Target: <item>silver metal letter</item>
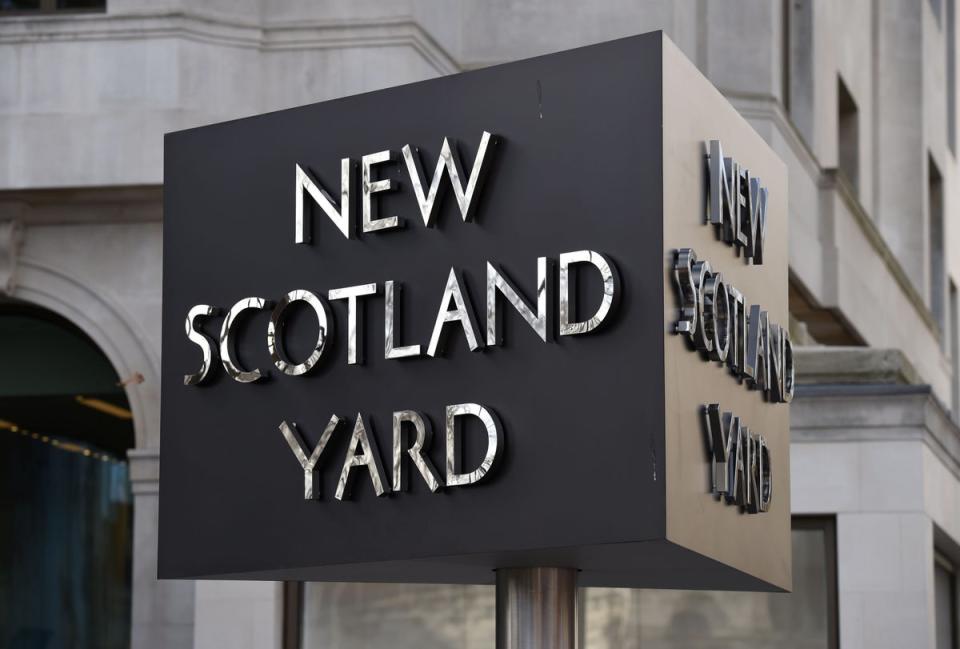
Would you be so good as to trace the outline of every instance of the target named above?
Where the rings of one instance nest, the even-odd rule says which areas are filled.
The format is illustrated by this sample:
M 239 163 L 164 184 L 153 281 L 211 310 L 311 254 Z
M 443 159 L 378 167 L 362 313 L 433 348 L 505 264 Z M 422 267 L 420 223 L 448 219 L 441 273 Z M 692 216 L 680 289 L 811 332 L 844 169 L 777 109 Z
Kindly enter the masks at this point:
M 462 288 L 462 280 L 459 274 L 455 269 L 451 268 L 429 344 L 427 352 L 429 356 L 435 357 L 441 350 L 442 335 L 446 324 L 450 322 L 459 322 L 463 328 L 470 351 L 475 351 L 481 346 L 475 317 L 467 295 Z M 451 298 L 455 302 L 453 310 L 449 307 Z
M 721 143 L 717 140 L 711 140 L 709 144 L 709 203 L 710 207 L 709 214 L 710 223 L 718 228 L 722 239 L 726 242 L 732 243 L 734 239 L 733 224 L 735 219 L 738 173 L 735 162 L 730 158 L 724 158 Z
M 710 263 L 706 261 L 698 261 L 693 264 L 693 279 L 695 290 L 695 304 L 697 312 L 697 319 L 700 324 L 693 338 L 696 348 L 709 355 L 713 350 L 713 338 L 707 327 L 705 320 L 704 295 L 707 281 L 713 275 Z
M 745 299 L 742 293 L 732 286 L 728 286 L 730 321 L 730 348 L 728 354 L 728 361 L 733 373 L 739 377 L 743 376 L 744 359 L 747 331 L 745 303 Z
M 334 431 L 341 421 L 337 416 L 333 415 L 325 428 L 317 445 L 308 458 L 304 450 L 300 435 L 296 432 L 297 424 L 288 425 L 286 421 L 282 421 L 279 428 L 292 451 L 304 470 L 304 498 L 308 500 L 313 499 L 318 499 L 320 495 L 318 476 L 316 472 L 316 467 L 322 453 L 330 439 Z
M 315 366 L 324 351 L 326 344 L 332 333 L 332 321 L 328 317 L 326 306 L 318 296 L 308 290 L 295 290 L 286 294 L 277 304 L 272 313 L 267 332 L 267 346 L 275 366 L 284 374 L 295 376 L 307 373 Z M 317 316 L 319 328 L 318 338 L 314 348 L 307 359 L 297 364 L 292 363 L 286 360 L 282 351 L 282 328 L 284 321 L 285 308 L 295 301 L 303 301 L 311 307 Z
M 783 402 L 784 385 L 783 364 L 783 343 L 784 341 L 781 326 L 774 324 L 769 324 L 768 337 L 769 358 L 768 367 L 769 372 L 768 385 L 768 393 L 770 401 L 775 402 Z
M 619 281 L 614 265 L 600 254 L 589 250 L 561 253 L 559 260 L 559 332 L 560 336 L 582 334 L 596 329 L 610 313 L 618 288 Z M 589 319 L 579 322 L 570 322 L 574 316 L 575 305 L 570 297 L 571 283 L 569 275 L 569 266 L 576 263 L 590 263 L 600 271 L 603 282 L 603 296 L 597 312 Z
M 188 312 L 185 323 L 185 331 L 188 339 L 199 347 L 202 352 L 202 360 L 200 369 L 196 372 L 184 376 L 184 385 L 198 385 L 207 379 L 212 363 L 213 351 L 213 341 L 194 326 L 197 318 L 205 318 L 219 314 L 220 309 L 209 305 L 201 305 L 193 306 Z
M 395 359 L 409 357 L 420 356 L 421 348 L 420 344 L 405 346 L 395 346 L 395 337 L 400 337 L 400 326 L 396 320 L 402 320 L 399 307 L 399 299 L 402 293 L 402 285 L 389 280 L 385 284 L 384 315 L 385 349 L 385 359 Z
M 751 305 L 748 325 L 747 358 L 746 363 L 754 369 L 754 374 L 751 383 L 752 388 L 766 392 L 770 389 L 770 373 L 769 356 L 770 352 L 768 314 L 757 305 Z
M 358 414 L 348 447 L 336 490 L 335 496 L 337 500 L 342 500 L 349 492 L 349 481 L 351 470 L 355 467 L 365 467 L 369 474 L 373 488 L 377 496 L 382 496 L 385 492 L 383 476 L 384 474 L 374 435 L 368 435 L 362 419 L 362 415 Z M 359 445 L 361 454 L 356 453 Z
M 393 491 L 398 492 L 405 491 L 408 481 L 402 467 L 404 448 L 408 446 L 406 452 L 431 491 L 436 492 L 440 486 L 439 478 L 428 457 L 424 455 L 424 450 L 430 446 L 432 439 L 432 431 L 429 421 L 420 413 L 410 410 L 393 412 Z M 404 432 L 409 430 L 411 426 L 403 426 L 404 422 L 412 425 L 416 432 L 416 436 L 413 444 L 409 445 L 408 434 Z
M 396 228 L 401 224 L 398 216 L 393 216 L 386 218 L 375 218 L 375 210 L 372 201 L 372 194 L 393 189 L 392 180 L 386 179 L 371 181 L 371 169 L 374 164 L 392 161 L 394 156 L 392 151 L 381 151 L 376 153 L 366 155 L 362 157 L 362 177 L 361 181 L 362 195 L 362 214 L 363 222 L 362 229 L 364 233 L 387 229 Z
M 730 440 L 739 436 L 740 424 L 740 418 L 729 413 L 721 413 L 719 404 L 708 404 L 704 411 L 708 437 L 711 450 L 712 489 L 714 494 L 721 495 L 729 491 L 729 480 L 728 461 L 729 455 L 735 450 L 731 447 Z
M 446 446 L 446 486 L 461 486 L 475 483 L 481 480 L 491 469 L 502 450 L 503 444 L 503 438 L 499 423 L 494 413 L 481 405 L 474 403 L 467 403 L 447 406 L 445 414 Z M 485 456 L 479 467 L 468 473 L 460 473 L 460 454 L 457 447 L 456 418 L 465 415 L 472 415 L 478 417 L 485 426 L 487 435 L 487 447 Z
M 795 386 L 795 372 L 793 350 L 793 346 L 787 328 L 781 330 L 783 338 L 783 388 L 782 401 L 786 403 L 792 402 Z
M 253 382 L 262 378 L 265 374 L 258 369 L 248 371 L 240 368 L 232 353 L 230 337 L 234 323 L 241 313 L 249 309 L 263 309 L 271 307 L 271 303 L 259 297 L 249 297 L 240 300 L 230 308 L 222 324 L 220 335 L 220 353 L 221 361 L 229 376 L 238 382 L 245 383 Z
M 547 257 L 539 257 L 537 263 L 537 311 L 536 315 L 524 301 L 509 280 L 489 262 L 487 262 L 486 288 L 487 310 L 487 346 L 500 345 L 500 331 L 496 295 L 499 291 L 545 343 L 548 339 L 549 328 L 547 300 Z
M 722 362 L 726 361 L 730 344 L 730 328 L 729 297 L 726 285 L 723 281 L 721 273 L 717 272 L 710 275 L 703 284 L 703 293 L 701 297 L 703 304 L 705 333 L 711 340 L 710 358 L 715 361 Z
M 492 136 L 489 132 L 483 131 L 471 173 L 464 190 L 460 179 L 464 177 L 458 154 L 447 138 L 444 138 L 439 159 L 428 192 L 424 193 L 424 183 L 419 154 L 414 152 L 409 145 L 402 146 L 402 152 L 425 226 L 431 227 L 433 223 L 433 212 L 445 167 L 450 178 L 458 205 L 464 222 L 471 220 L 474 204 L 473 199 L 486 171 L 483 165 Z
M 362 338 L 363 318 L 362 310 L 358 305 L 357 297 L 376 294 L 378 289 L 376 283 L 371 283 L 362 285 L 333 289 L 328 292 L 328 299 L 333 300 L 347 299 L 348 303 L 348 364 L 356 364 L 364 362 L 360 342 Z M 358 337 L 358 329 L 362 330 Z
M 758 474 L 760 478 L 759 495 L 759 503 L 758 508 L 759 512 L 765 512 L 769 511 L 772 498 L 773 483 L 772 480 L 772 469 L 771 460 L 768 447 L 763 436 L 761 435 L 758 442 Z
M 745 499 L 743 506 L 748 513 L 755 513 L 758 511 L 759 495 L 759 484 L 757 478 L 757 440 L 755 435 L 748 434 L 746 439 L 747 455 L 745 466 L 746 482 Z
M 692 341 L 698 326 L 697 290 L 693 274 L 693 266 L 697 261 L 696 253 L 691 248 L 682 248 L 676 252 L 674 267 L 674 278 L 681 301 L 680 316 L 675 325 L 675 333 L 686 333 Z
M 731 504 L 743 505 L 746 499 L 746 479 L 745 472 L 748 449 L 746 439 L 749 435 L 749 429 L 741 424 L 736 430 L 736 435 L 729 438 L 730 451 L 728 455 L 728 468 L 729 472 L 728 483 L 728 489 L 725 495 L 727 502 Z
M 750 201 L 751 197 L 750 189 L 751 177 L 749 170 L 741 166 L 736 166 L 736 178 L 734 179 L 736 192 L 734 197 L 735 207 L 733 222 L 733 243 L 738 249 L 743 250 L 745 257 L 749 246 L 750 219 L 753 213 Z
M 749 244 L 747 250 L 747 257 L 752 260 L 753 264 L 759 265 L 763 264 L 763 258 L 766 223 L 766 205 L 768 190 L 760 185 L 760 179 L 753 178 L 750 185 L 751 206 L 750 231 L 748 235 Z
M 351 238 L 350 209 L 350 187 L 352 183 L 352 165 L 349 158 L 342 158 L 341 163 L 341 201 L 338 209 L 331 197 L 300 165 L 296 164 L 295 230 L 295 243 L 308 243 L 311 239 L 311 227 L 304 214 L 303 191 L 307 191 L 315 202 L 333 222 L 346 238 Z

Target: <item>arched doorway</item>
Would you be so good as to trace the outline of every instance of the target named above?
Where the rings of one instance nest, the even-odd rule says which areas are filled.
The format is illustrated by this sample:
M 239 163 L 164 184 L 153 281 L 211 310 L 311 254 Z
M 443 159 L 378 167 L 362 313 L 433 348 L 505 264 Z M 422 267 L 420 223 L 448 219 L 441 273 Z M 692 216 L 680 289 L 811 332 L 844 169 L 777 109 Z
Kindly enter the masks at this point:
M 59 647 L 127 647 L 130 634 L 132 500 L 125 452 L 135 446 L 133 420 L 126 394 L 111 363 L 93 341 L 77 327 L 51 311 L 16 300 L 0 301 L 0 539 L 0 646 L 36 649 Z

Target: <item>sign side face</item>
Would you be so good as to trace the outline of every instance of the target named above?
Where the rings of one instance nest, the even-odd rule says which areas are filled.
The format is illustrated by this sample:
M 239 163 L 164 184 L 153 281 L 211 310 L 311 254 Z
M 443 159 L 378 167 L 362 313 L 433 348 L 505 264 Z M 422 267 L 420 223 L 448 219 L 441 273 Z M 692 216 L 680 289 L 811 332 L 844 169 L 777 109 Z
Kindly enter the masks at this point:
M 159 576 L 196 577 L 286 570 L 286 579 L 315 566 L 364 565 L 363 580 L 420 581 L 415 560 L 472 555 L 471 565 L 457 567 L 455 581 L 490 582 L 497 555 L 521 549 L 530 564 L 543 560 L 538 549 L 663 540 L 664 531 L 662 330 L 658 311 L 663 303 L 660 34 L 652 34 L 493 68 L 168 135 L 165 142 L 165 188 L 161 470 Z M 603 311 L 603 265 L 617 272 L 614 300 L 599 327 L 590 331 L 590 316 Z M 529 323 L 506 295 L 504 282 L 488 281 L 492 268 L 514 288 L 531 313 Z M 497 345 L 487 344 L 491 285 L 502 329 Z M 561 272 L 567 265 L 567 329 L 561 327 Z M 461 157 L 459 194 L 442 154 Z M 434 432 L 423 436 L 422 466 L 408 453 L 421 427 Z M 486 183 L 470 183 L 483 149 Z M 204 335 L 211 341 L 206 374 L 201 367 Z M 397 480 L 394 441 L 399 440 L 401 479 Z M 435 170 L 439 177 L 434 208 L 429 207 Z M 390 562 L 390 572 L 378 573 L 374 562 Z M 539 327 L 541 285 L 546 326 Z M 440 571 L 432 580 L 455 580 Z
M 754 373 L 759 382 L 776 383 L 792 364 L 792 353 L 784 361 L 790 341 L 780 342 L 780 328 L 788 329 L 787 181 L 785 167 L 770 148 L 728 102 L 669 41 L 664 40 L 664 221 L 665 361 L 667 476 L 667 536 L 670 541 L 743 571 L 776 588 L 791 588 L 789 461 L 789 404 L 782 402 L 774 384 L 766 391 L 751 388 L 743 365 L 752 366 L 751 351 L 762 360 L 765 342 L 757 339 L 764 317 L 768 328 L 769 362 L 766 378 Z M 720 200 L 720 184 L 711 178 L 711 141 L 715 152 L 722 149 L 726 177 L 739 170 L 741 177 L 740 227 L 722 215 L 726 202 L 717 202 L 721 223 L 713 226 L 710 200 Z M 685 326 L 696 320 L 694 334 L 675 332 L 684 305 L 695 306 Z M 694 288 L 698 295 L 692 302 L 681 295 L 679 285 Z M 760 222 L 765 208 L 765 234 Z M 714 448 L 724 450 L 714 458 Z M 750 347 L 757 340 L 759 352 Z M 751 221 L 756 234 L 748 232 Z

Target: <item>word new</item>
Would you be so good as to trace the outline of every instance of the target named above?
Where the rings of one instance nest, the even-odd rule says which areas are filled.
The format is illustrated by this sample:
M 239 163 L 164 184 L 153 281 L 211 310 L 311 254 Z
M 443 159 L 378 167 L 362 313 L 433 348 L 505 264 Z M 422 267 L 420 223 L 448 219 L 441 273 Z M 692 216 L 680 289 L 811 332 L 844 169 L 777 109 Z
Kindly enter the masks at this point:
M 402 154 L 425 226 L 431 227 L 444 173 L 448 175 L 464 222 L 472 220 L 475 203 L 474 198 L 479 190 L 489 165 L 484 166 L 493 137 L 489 132 L 483 131 L 473 165 L 465 186 L 460 179 L 465 178 L 455 145 L 451 144 L 448 138 L 444 138 L 439 159 L 427 190 L 419 154 L 408 145 L 402 146 Z M 327 191 L 298 164 L 296 166 L 295 243 L 310 243 L 311 229 L 305 212 L 304 197 L 305 191 L 347 239 L 353 238 L 355 230 L 351 213 L 354 163 L 350 158 L 342 158 L 341 163 L 341 176 L 340 201 L 339 206 Z M 398 228 L 403 225 L 399 216 L 376 218 L 376 205 L 373 201 L 374 194 L 394 189 L 391 179 L 373 180 L 374 165 L 393 161 L 396 157 L 393 151 L 386 150 L 362 156 L 361 160 L 362 178 L 360 185 L 361 191 L 362 232 L 367 233 Z
M 709 173 L 708 222 L 716 226 L 718 238 L 741 251 L 746 260 L 758 265 L 763 264 L 766 227 L 766 207 L 768 191 L 761 183 L 760 178 L 751 176 L 749 170 L 732 159 L 724 156 L 720 141 L 714 140 L 709 142 Z
M 357 416 L 339 475 L 335 495 L 337 501 L 349 496 L 352 475 L 355 469 L 366 474 L 376 495 L 381 497 L 389 491 L 400 492 L 406 490 L 408 482 L 404 467 L 404 459 L 408 459 L 432 492 L 437 492 L 443 484 L 447 487 L 464 486 L 478 482 L 491 471 L 504 446 L 502 428 L 496 415 L 490 409 L 475 403 L 448 405 L 445 410 L 446 471 L 444 483 L 426 453 L 431 445 L 432 433 L 429 420 L 419 412 L 411 410 L 396 411 L 392 415 L 392 483 L 388 485 L 376 439 L 361 413 Z M 303 444 L 295 423 L 282 422 L 279 428 L 304 472 L 304 499 L 320 499 L 318 466 L 323 453 L 333 434 L 343 420 L 333 414 L 312 453 L 308 453 Z M 481 421 L 486 431 L 487 443 L 485 455 L 479 466 L 471 471 L 463 471 L 460 466 L 458 445 L 457 420 L 465 416 L 473 416 Z

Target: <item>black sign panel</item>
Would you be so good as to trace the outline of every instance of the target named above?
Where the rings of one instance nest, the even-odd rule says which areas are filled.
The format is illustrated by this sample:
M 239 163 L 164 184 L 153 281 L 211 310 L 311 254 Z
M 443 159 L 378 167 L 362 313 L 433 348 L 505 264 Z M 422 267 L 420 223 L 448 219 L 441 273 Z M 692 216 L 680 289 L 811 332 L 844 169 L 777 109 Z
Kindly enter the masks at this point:
M 165 139 L 165 186 L 160 533 L 160 577 L 454 582 L 488 583 L 499 565 L 572 565 L 582 569 L 582 584 L 757 587 L 761 580 L 668 541 L 665 468 L 664 307 L 677 299 L 665 293 L 662 36 L 652 34 L 492 68 L 171 134 Z M 271 313 L 284 296 L 299 289 L 316 295 L 329 315 L 322 353 L 310 371 L 294 377 L 279 370 L 267 347 Z M 475 404 L 496 419 L 499 449 L 485 476 L 470 484 L 450 484 L 446 412 L 456 404 Z M 460 181 L 466 187 L 485 133 L 491 134 L 482 162 L 485 179 L 471 196 L 471 220 L 465 221 L 447 167 L 442 168 L 431 226 L 426 226 L 407 158 L 419 160 L 426 195 L 446 141 L 462 162 Z M 434 432 L 423 453 L 439 481 L 434 492 L 402 448 L 407 489 L 394 491 L 394 412 L 418 412 Z M 508 280 L 536 315 L 539 258 L 546 258 L 547 342 L 499 290 L 494 293 L 502 334 L 498 345 L 488 345 L 488 263 Z M 281 357 L 292 365 L 308 359 L 318 344 L 318 315 L 301 299 L 282 309 Z M 614 300 L 596 329 L 561 335 L 561 264 L 568 267 L 569 323 L 585 322 L 601 308 L 605 289 L 599 266 L 582 261 L 586 252 L 597 254 L 616 274 Z M 489 442 L 482 418 L 468 414 L 455 419 L 459 476 L 480 468 Z M 318 457 L 312 498 L 305 498 L 305 471 L 280 428 L 286 422 L 309 457 L 334 414 L 341 419 Z M 399 226 L 363 232 L 363 157 L 383 151 L 366 181 L 391 180 L 392 188 L 370 194 L 371 220 L 398 216 Z M 183 323 L 196 304 L 221 310 L 186 323 L 213 340 L 210 370 L 201 384 L 185 385 L 184 377 L 200 369 L 203 346 L 189 340 Z M 445 292 L 453 271 L 479 343 L 471 352 L 465 323 L 450 316 L 433 356 L 428 354 L 439 313 L 456 313 L 457 301 Z M 394 282 L 393 348 L 420 345 L 419 355 L 385 359 L 386 282 Z M 350 363 L 350 303 L 330 291 L 371 284 L 376 293 L 356 297 L 356 363 Z M 219 339 L 224 332 L 237 369 L 263 373 L 259 381 L 239 382 L 224 367 Z M 349 227 L 349 239 L 325 211 L 310 186 L 323 190 Z M 227 328 L 224 314 L 247 298 L 262 298 L 265 307 L 242 309 Z M 339 500 L 338 481 L 351 455 L 358 459 Z M 297 195 L 309 241 L 297 243 Z M 349 183 L 342 185 L 342 159 L 349 159 Z M 708 476 L 706 456 L 692 460 Z M 354 435 L 359 415 L 365 444 Z M 359 463 L 375 454 L 380 466 Z

